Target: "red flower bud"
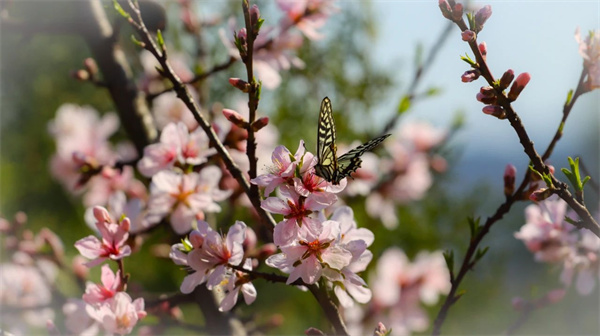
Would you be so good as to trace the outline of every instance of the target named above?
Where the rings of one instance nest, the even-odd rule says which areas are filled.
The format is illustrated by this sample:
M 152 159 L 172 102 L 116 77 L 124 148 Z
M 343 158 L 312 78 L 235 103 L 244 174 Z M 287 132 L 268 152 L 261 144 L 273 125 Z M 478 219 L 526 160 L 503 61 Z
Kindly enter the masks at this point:
M 504 176 L 503 175 L 504 183 L 504 193 L 506 196 L 510 196 L 513 194 L 515 187 L 515 183 L 516 173 L 517 171 L 515 166 L 511 164 L 508 164 L 505 169 Z
M 470 30 L 466 30 L 461 33 L 462 40 L 467 42 L 474 41 L 476 37 L 476 33 L 474 31 Z
M 463 6 L 461 3 L 457 3 L 453 6 L 452 13 L 452 17 L 453 21 L 457 21 L 461 19 L 463 14 Z
M 474 70 L 469 70 L 464 73 L 461 77 L 461 81 L 464 83 L 466 83 L 474 81 L 480 77 L 480 71 L 477 69 L 472 69 Z
M 228 120 L 235 125 L 239 127 L 244 129 L 248 127 L 248 123 L 242 115 L 235 111 L 230 109 L 223 109 L 223 114 L 226 118 Z
M 529 197 L 529 199 L 535 202 L 543 201 L 552 195 L 552 190 L 548 188 L 541 188 L 531 193 Z
M 517 99 L 519 95 L 528 83 L 530 81 L 531 77 L 529 73 L 525 72 L 520 74 L 513 83 L 508 94 L 508 100 L 513 101 Z
M 502 107 L 497 105 L 487 105 L 481 110 L 486 114 L 491 115 L 496 117 L 499 119 L 505 119 L 506 117 L 505 113 Z
M 507 88 L 513 80 L 515 76 L 514 75 L 514 71 L 511 69 L 510 69 L 506 71 L 501 78 L 499 84 L 501 90 L 503 90 Z
M 230 84 L 245 93 L 248 93 L 250 88 L 249 84 L 245 81 L 241 79 L 237 78 L 230 78 L 229 81 Z
M 86 70 L 93 76 L 97 74 L 98 72 L 98 68 L 97 64 L 94 59 L 90 58 L 86 58 L 83 63 Z
M 252 124 L 252 128 L 255 133 L 267 125 L 269 121 L 269 118 L 267 117 L 262 117 L 258 119 Z
M 487 46 L 485 42 L 481 42 L 478 47 L 484 61 L 486 61 L 487 51 Z
M 444 17 L 450 20 L 453 20 L 452 14 L 452 10 L 447 0 L 439 0 L 438 4 L 441 11 Z
M 481 31 L 486 21 L 488 20 L 492 13 L 492 10 L 490 5 L 486 5 L 478 11 L 475 15 L 476 32 L 477 32 Z

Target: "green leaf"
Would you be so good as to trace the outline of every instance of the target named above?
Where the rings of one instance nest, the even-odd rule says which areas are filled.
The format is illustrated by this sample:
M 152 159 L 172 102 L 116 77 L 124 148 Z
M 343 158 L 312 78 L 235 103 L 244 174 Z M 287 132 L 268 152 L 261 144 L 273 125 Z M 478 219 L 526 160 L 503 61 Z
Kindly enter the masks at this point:
M 130 14 L 125 11 L 119 3 L 115 0 L 113 0 L 113 4 L 116 11 L 123 17 L 127 19 L 131 18 Z
M 405 95 L 401 100 L 398 106 L 397 112 L 399 113 L 397 114 L 402 114 L 407 111 L 410 107 L 411 105 L 411 101 L 409 96 L 407 95 Z
M 461 56 L 460 58 L 474 68 L 477 68 L 477 62 L 473 60 L 469 57 L 467 53 L 466 52 L 465 56 Z
M 486 247 L 482 249 L 478 248 L 475 255 L 475 261 L 477 261 L 483 257 L 487 252 L 489 250 L 489 246 Z
M 448 251 L 444 251 L 443 254 L 445 260 L 448 268 L 450 272 L 453 272 L 454 266 L 454 254 L 452 250 L 446 250 Z
M 469 29 L 473 31 L 476 31 L 476 26 L 474 16 L 475 15 L 471 12 L 469 12 L 465 15 L 467 16 L 467 20 L 469 24 Z
M 480 222 L 481 218 L 479 217 L 477 218 L 469 217 L 467 218 L 470 230 L 471 238 L 472 239 L 479 233 L 480 227 Z
M 265 21 L 265 19 L 263 18 L 259 18 L 257 25 L 257 30 L 258 32 Z
M 160 29 L 158 29 L 156 35 L 157 33 L 157 41 L 159 46 L 163 49 L 165 48 L 165 43 Z
M 566 100 L 564 105 L 566 106 L 570 104 L 573 96 L 573 90 L 569 90 L 569 92 L 568 92 Z
M 143 48 L 145 48 L 145 42 L 144 44 L 141 40 L 140 42 L 132 33 L 131 38 L 132 42 L 137 45 Z
M 579 156 L 574 160 L 569 156 L 568 159 L 571 170 L 565 168 L 561 168 L 561 170 L 569 180 L 574 188 L 578 192 L 582 192 L 585 184 L 590 180 L 590 176 L 586 176 L 582 181 L 579 166 Z

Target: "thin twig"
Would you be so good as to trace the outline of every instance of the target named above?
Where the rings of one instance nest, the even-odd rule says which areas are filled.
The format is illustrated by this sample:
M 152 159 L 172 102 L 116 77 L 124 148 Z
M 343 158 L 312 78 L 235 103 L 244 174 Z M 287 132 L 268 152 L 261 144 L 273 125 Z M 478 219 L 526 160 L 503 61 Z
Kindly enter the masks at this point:
M 130 6 L 132 6 L 137 16 L 137 21 L 130 20 L 131 24 L 137 31 L 144 45 L 145 49 L 152 53 L 159 63 L 161 67 L 161 75 L 170 80 L 177 95 L 191 112 L 195 119 L 205 132 L 229 171 L 243 189 L 250 199 L 254 207 L 264 222 L 270 224 L 273 228 L 276 223 L 270 214 L 261 208 L 261 202 L 259 198 L 252 197 L 251 189 L 251 185 L 231 157 L 209 122 L 204 118 L 199 107 L 192 97 L 190 91 L 177 75 L 171 66 L 167 59 L 166 48 L 163 46 L 159 48 L 142 20 L 140 10 L 129 0 Z

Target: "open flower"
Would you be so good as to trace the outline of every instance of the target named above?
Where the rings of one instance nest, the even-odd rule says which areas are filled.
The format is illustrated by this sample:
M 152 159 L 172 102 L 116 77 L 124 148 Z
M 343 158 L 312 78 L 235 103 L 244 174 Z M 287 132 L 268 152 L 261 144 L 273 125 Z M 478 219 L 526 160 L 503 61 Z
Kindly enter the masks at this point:
M 293 177 L 297 166 L 302 160 L 305 153 L 304 143 L 301 139 L 298 149 L 294 155 L 292 156 L 291 152 L 284 146 L 278 146 L 273 152 L 272 157 L 271 155 L 273 165 L 271 167 L 269 173 L 261 175 L 251 180 L 251 182 L 259 186 L 265 186 L 265 195 L 269 195 L 279 186 L 285 183 Z
M 307 232 L 306 237 L 291 245 L 281 247 L 281 253 L 271 256 L 266 260 L 266 264 L 290 274 L 286 283 L 290 284 L 300 278 L 307 284 L 312 284 L 319 280 L 325 268 L 339 272 L 350 263 L 353 254 L 339 245 L 340 226 L 339 223 L 332 221 L 326 221 L 322 223 L 322 230 L 316 235 L 311 232 Z
M 219 306 L 219 311 L 229 311 L 235 306 L 239 293 L 242 292 L 243 298 L 247 305 L 253 304 L 257 296 L 257 293 L 255 288 L 247 274 L 241 271 L 234 271 L 231 277 L 225 281 L 224 290 L 226 294 Z M 248 270 L 252 270 L 252 259 L 247 259 L 242 267 Z
M 134 301 L 126 292 L 118 292 L 114 297 L 106 301 L 101 305 L 96 307 L 89 305 L 86 306 L 86 310 L 89 316 L 96 320 L 108 333 L 129 334 L 140 319 L 146 316 L 144 309 L 144 302 L 143 298 L 139 298 Z
M 584 65 L 588 72 L 587 82 L 589 86 L 589 89 L 594 89 L 600 87 L 600 31 L 591 31 L 585 38 L 581 38 L 579 26 L 575 33 L 575 38 L 579 45 L 579 52 L 584 60 Z
M 91 235 L 76 242 L 75 246 L 82 255 L 87 258 L 92 260 L 86 263 L 86 266 L 91 267 L 98 265 L 107 259 L 118 260 L 130 255 L 132 250 L 126 243 L 129 233 L 130 221 L 127 217 L 118 222 L 114 222 L 105 208 L 96 206 L 93 210 L 94 217 L 96 218 L 96 226 L 101 235 L 102 241 L 96 237 Z
M 87 283 L 85 292 L 82 297 L 85 302 L 89 304 L 98 304 L 103 302 L 115 296 L 121 285 L 120 274 L 120 270 L 115 274 L 107 264 L 102 267 L 101 284 Z

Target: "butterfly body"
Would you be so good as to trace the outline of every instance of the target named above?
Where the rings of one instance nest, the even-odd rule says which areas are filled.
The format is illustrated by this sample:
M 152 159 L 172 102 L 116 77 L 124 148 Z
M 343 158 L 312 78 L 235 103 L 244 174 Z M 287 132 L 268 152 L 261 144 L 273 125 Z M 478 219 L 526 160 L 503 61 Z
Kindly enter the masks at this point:
M 351 150 L 338 158 L 337 156 L 336 133 L 331 104 L 329 98 L 325 97 L 321 104 L 319 119 L 317 149 L 317 154 L 318 162 L 315 168 L 315 174 L 336 185 L 344 178 L 349 176 L 359 168 L 362 162 L 360 158 L 365 152 L 370 150 L 378 145 L 391 134 L 387 134 L 371 140 Z

